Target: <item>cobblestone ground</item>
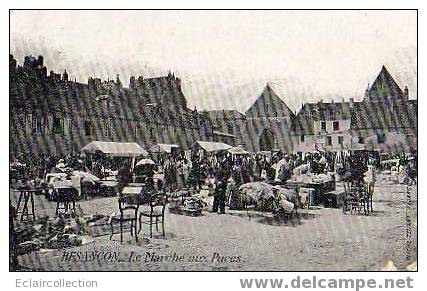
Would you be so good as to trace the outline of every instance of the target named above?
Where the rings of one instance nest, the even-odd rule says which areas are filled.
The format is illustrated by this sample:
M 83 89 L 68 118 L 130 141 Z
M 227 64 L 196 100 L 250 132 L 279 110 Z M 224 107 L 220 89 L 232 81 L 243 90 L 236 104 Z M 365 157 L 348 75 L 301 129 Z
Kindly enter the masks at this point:
M 165 238 L 155 232 L 154 238 L 148 238 L 148 229 L 144 229 L 144 235 L 140 233 L 140 243 L 136 243 L 129 233 L 125 234 L 125 242 L 120 244 L 119 235 L 115 235 L 111 241 L 108 234 L 91 238 L 87 244 L 77 247 L 58 250 L 42 250 L 19 258 L 20 264 L 27 267 L 52 271 L 137 271 L 174 270 L 239 270 L 293 271 L 380 270 L 388 261 L 392 260 L 399 270 L 405 270 L 406 266 L 417 260 L 417 186 L 413 187 L 408 198 L 406 186 L 384 183 L 377 183 L 374 204 L 374 213 L 368 216 L 362 215 L 343 215 L 340 209 L 327 209 L 321 208 L 308 211 L 302 210 L 300 218 L 285 222 L 278 221 L 268 214 L 252 213 L 250 220 L 244 211 L 230 211 L 223 215 L 204 212 L 202 217 L 190 217 L 167 212 L 166 231 Z M 117 210 L 116 198 L 100 198 L 78 203 L 86 214 L 100 213 L 108 215 Z M 43 196 L 36 196 L 37 214 L 53 216 L 54 204 L 46 201 Z M 18 195 L 11 191 L 11 199 L 14 204 Z

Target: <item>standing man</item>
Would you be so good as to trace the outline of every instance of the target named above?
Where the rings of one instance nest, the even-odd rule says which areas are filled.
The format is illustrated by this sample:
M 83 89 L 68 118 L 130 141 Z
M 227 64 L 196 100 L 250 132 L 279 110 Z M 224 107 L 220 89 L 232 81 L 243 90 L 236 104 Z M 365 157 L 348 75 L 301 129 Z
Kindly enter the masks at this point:
M 131 182 L 132 178 L 132 175 L 130 167 L 127 162 L 124 162 L 122 166 L 118 171 L 118 190 L 119 194 L 121 194 L 123 189 L 125 186 L 126 185 Z
M 219 170 L 217 173 L 216 182 L 215 192 L 214 197 L 213 208 L 212 212 L 217 213 L 219 208 L 220 211 L 219 214 L 225 214 L 225 205 L 227 186 L 227 180 L 226 176 L 223 172 L 223 171 Z

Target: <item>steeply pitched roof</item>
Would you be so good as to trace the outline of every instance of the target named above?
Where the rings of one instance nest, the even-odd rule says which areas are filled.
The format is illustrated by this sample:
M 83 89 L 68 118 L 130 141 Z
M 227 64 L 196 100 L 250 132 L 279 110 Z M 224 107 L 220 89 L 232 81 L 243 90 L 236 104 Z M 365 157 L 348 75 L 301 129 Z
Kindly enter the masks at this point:
M 384 65 L 381 70 L 376 79 L 370 88 L 368 89 L 368 93 L 365 101 L 378 101 L 385 100 L 389 98 L 394 99 L 404 99 L 404 93 L 388 71 Z
M 295 119 L 293 126 L 293 130 L 298 134 L 314 134 L 314 121 L 318 121 L 345 120 L 350 120 L 352 113 L 352 106 L 356 103 L 352 102 L 332 102 L 330 103 L 319 102 L 315 103 L 308 103 L 304 104 L 303 108 L 299 111 Z
M 244 117 L 246 116 L 236 110 L 211 110 L 209 111 L 204 111 L 203 113 L 208 117 L 213 120 L 220 119 L 229 119 L 231 120 L 242 119 L 246 118 Z
M 417 115 L 418 111 L 417 104 L 417 100 L 402 101 L 394 100 L 393 101 L 375 102 L 366 102 L 366 101 L 358 103 L 354 108 L 351 123 L 351 128 L 354 129 L 417 129 Z
M 247 110 L 245 114 L 247 118 L 262 117 L 294 117 L 294 113 L 292 111 L 280 97 L 275 93 L 271 87 L 267 84 L 261 95 L 257 98 L 253 105 Z

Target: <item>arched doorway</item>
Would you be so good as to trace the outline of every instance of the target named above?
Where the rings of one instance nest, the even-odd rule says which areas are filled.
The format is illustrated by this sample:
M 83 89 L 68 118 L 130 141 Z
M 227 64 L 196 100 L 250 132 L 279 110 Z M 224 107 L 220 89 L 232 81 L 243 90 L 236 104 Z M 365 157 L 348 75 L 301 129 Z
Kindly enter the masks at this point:
M 267 129 L 264 129 L 260 136 L 259 145 L 260 143 L 260 150 L 263 151 L 269 151 L 275 149 L 275 145 L 276 146 L 274 133 L 269 129 L 265 128 Z

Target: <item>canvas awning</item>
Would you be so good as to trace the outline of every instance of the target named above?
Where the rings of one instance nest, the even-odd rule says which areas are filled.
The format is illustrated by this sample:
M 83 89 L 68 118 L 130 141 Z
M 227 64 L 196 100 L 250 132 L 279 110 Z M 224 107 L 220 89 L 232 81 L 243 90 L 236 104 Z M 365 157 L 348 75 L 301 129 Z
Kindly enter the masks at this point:
M 144 156 L 148 156 L 148 152 L 145 150 L 138 144 L 134 142 L 113 142 L 93 141 L 88 144 L 80 150 L 83 153 L 95 153 L 96 151 L 100 151 L 105 154 L 112 157 L 129 157 Z
M 250 153 L 242 148 L 238 147 L 233 147 L 227 150 L 227 151 L 232 154 L 235 155 L 246 155 Z
M 157 144 L 153 146 L 149 149 L 150 152 L 155 153 L 166 153 L 170 154 L 171 153 L 173 148 L 177 149 L 180 147 L 176 144 Z
M 196 141 L 196 145 L 195 146 L 200 148 L 207 152 L 211 153 L 212 152 L 224 151 L 229 149 L 233 147 L 229 145 L 221 142 L 217 142 L 201 141 Z

